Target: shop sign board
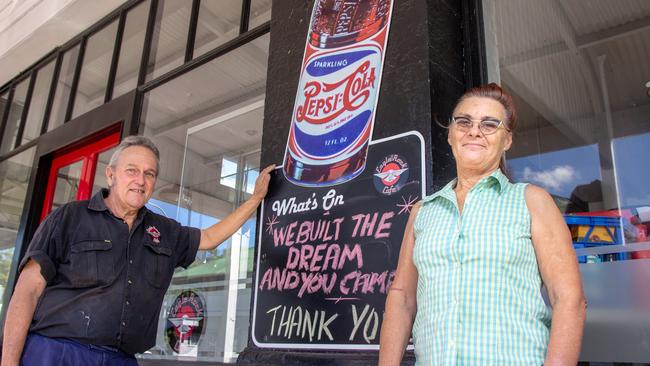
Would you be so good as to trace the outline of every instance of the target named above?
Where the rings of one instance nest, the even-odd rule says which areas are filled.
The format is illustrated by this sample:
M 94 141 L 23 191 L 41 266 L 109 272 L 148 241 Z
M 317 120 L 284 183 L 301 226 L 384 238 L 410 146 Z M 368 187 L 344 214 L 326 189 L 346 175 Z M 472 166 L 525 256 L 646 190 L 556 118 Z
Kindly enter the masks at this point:
M 315 187 L 298 186 L 288 181 L 278 168 L 272 176 L 269 193 L 262 204 L 259 226 L 252 327 L 253 342 L 257 347 L 280 348 L 340 349 L 377 349 L 386 296 L 394 276 L 404 231 L 411 209 L 424 195 L 424 144 L 420 133 L 410 132 L 386 139 L 373 141 L 369 147 L 365 169 L 354 179 L 343 184 Z

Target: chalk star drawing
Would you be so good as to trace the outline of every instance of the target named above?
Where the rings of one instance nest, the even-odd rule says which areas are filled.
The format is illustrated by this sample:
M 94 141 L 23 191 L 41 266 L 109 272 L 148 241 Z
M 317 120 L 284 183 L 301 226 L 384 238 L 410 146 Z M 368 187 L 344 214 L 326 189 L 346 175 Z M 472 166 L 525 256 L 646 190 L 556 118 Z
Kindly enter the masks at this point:
M 266 226 L 266 232 L 270 234 L 272 234 L 275 225 L 279 224 L 278 216 L 274 215 L 272 217 L 268 217 L 267 219 Z
M 402 203 L 398 203 L 396 206 L 401 209 L 400 210 L 397 215 L 400 215 L 404 213 L 410 213 L 411 210 L 418 198 L 417 196 L 413 198 L 411 197 L 413 196 L 409 195 L 407 200 L 404 196 L 400 197 L 402 198 Z

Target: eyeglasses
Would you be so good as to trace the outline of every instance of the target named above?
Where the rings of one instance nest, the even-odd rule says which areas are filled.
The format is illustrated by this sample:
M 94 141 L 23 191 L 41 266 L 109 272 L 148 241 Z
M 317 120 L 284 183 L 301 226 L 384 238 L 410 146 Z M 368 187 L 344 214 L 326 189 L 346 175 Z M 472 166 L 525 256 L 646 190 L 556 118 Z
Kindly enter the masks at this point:
M 452 117 L 451 120 L 452 124 L 455 124 L 456 128 L 462 132 L 466 132 L 472 129 L 474 125 L 474 121 L 478 121 L 479 130 L 485 135 L 494 134 L 499 128 L 503 123 L 503 121 L 495 119 L 491 119 L 475 120 L 465 117 Z M 503 127 L 508 131 L 510 131 L 507 127 Z

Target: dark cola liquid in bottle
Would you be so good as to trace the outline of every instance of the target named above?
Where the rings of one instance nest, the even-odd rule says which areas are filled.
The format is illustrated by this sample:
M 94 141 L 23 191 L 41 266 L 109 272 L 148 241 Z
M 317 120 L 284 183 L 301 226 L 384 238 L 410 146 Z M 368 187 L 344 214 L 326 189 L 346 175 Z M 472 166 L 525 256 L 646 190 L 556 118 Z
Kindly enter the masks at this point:
M 362 172 L 365 166 L 368 144 L 371 136 L 391 9 L 391 0 L 359 0 L 355 1 L 319 0 L 314 6 L 293 113 L 283 170 L 287 179 L 298 185 L 309 186 L 325 186 L 339 183 L 352 179 Z
M 357 1 L 325 0 L 317 3 L 314 10 L 310 35 L 310 43 L 314 46 L 320 48 L 329 48 L 340 47 L 367 39 L 380 31 L 387 22 L 391 6 L 391 0 L 361 0 Z

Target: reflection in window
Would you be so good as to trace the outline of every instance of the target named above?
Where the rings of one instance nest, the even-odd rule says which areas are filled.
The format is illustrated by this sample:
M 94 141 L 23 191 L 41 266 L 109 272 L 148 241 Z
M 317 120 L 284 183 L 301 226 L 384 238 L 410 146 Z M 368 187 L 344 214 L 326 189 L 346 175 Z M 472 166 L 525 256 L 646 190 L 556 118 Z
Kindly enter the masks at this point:
M 643 167 L 650 155 L 650 132 L 614 139 L 613 143 L 616 159 L 616 164 L 618 175 L 626 178 L 619 181 L 619 185 L 622 207 L 633 207 L 650 206 L 650 170 Z
M 81 176 L 81 170 L 83 166 L 83 161 L 80 160 L 69 165 L 59 168 L 57 176 L 51 211 L 53 211 L 65 204 L 76 200 Z
M 5 153 L 12 150 L 15 146 L 18 132 L 27 96 L 30 80 L 29 76 L 16 85 L 14 93 L 5 127 L 4 134 L 0 148 L 0 153 Z
M 154 28 L 147 70 L 146 80 L 149 81 L 163 74 L 184 63 L 185 51 L 186 48 L 192 2 L 184 0 L 162 0 L 158 2 L 158 12 L 157 21 Z
M 9 91 L 7 90 L 0 95 L 0 116 L 3 116 L 4 114 L 5 109 L 8 107 L 8 97 Z
M 257 162 L 257 164 L 249 164 L 246 168 L 246 174 L 245 187 L 246 187 L 245 191 L 251 195 L 254 191 L 256 179 L 258 178 L 260 169 L 259 163 L 261 159 L 259 152 L 254 157 L 250 157 L 249 162 Z
M 269 36 L 267 34 L 189 72 L 176 78 L 145 94 L 142 121 L 144 125 L 144 135 L 153 139 L 161 153 L 161 170 L 151 202 L 151 210 L 175 219 L 184 224 L 197 227 L 206 227 L 221 220 L 250 197 L 259 166 Z M 165 299 L 156 346 L 143 358 L 186 359 L 217 362 L 234 362 L 247 343 L 253 270 L 253 253 L 255 241 L 255 220 L 252 216 L 239 231 L 213 251 L 199 252 L 195 263 L 186 270 L 177 271 Z M 168 320 L 170 307 L 178 295 L 190 289 L 205 300 L 205 327 L 200 343 L 189 341 L 180 349 L 175 349 L 170 343 L 177 319 Z
M 98 192 L 103 188 L 108 188 L 105 171 L 110 161 L 112 155 L 116 149 L 116 147 L 102 152 L 97 156 L 97 163 L 95 171 L 95 175 L 93 181 L 93 186 L 91 196 Z
M 218 222 L 217 218 L 202 213 L 197 211 L 192 211 L 182 207 L 163 201 L 155 199 L 151 199 L 147 204 L 147 208 L 156 213 L 169 218 L 177 217 L 181 224 L 195 227 L 203 229 L 208 227 Z M 219 246 L 216 250 L 224 250 L 223 246 Z
M 144 1 L 127 12 L 122 41 L 114 85 L 113 96 L 114 99 L 136 88 L 138 79 L 138 73 L 140 65 L 149 10 L 150 6 L 149 1 Z
M 270 21 L 271 17 L 271 0 L 252 0 L 251 5 L 249 23 L 249 29 L 252 29 L 268 21 Z
M 79 45 L 76 46 L 65 52 L 62 58 L 58 80 L 56 87 L 52 109 L 48 126 L 48 131 L 49 131 L 63 124 L 69 100 L 74 73 L 79 51 Z
M 220 176 L 220 184 L 232 188 L 236 188 L 237 163 L 230 160 L 224 157 L 222 160 Z
M 603 205 L 600 184 L 600 174 L 597 145 L 589 145 L 587 146 L 579 147 L 550 152 L 508 160 L 508 168 L 516 181 L 533 183 L 545 189 L 556 198 L 556 202 L 560 205 L 562 212 L 573 212 L 603 210 Z
M 5 111 L 5 109 L 9 107 L 8 104 L 8 97 L 9 93 L 10 92 L 6 91 L 0 95 L 0 134 L 2 134 L 2 119 L 4 115 Z M 0 152 L 4 151 L 4 135 L 0 135 Z
M 34 158 L 36 147 L 32 147 L 6 160 L 0 162 L 0 293 L 4 293 L 4 288 L 7 283 L 7 278 L 13 257 L 13 252 L 22 213 L 27 195 L 27 190 Z M 0 311 L 2 308 L 2 303 L 0 303 Z
M 55 65 L 55 61 L 53 60 L 45 66 L 37 70 L 36 80 L 30 103 L 29 110 L 25 127 L 22 138 L 22 145 L 38 137 L 40 134 L 43 121 L 46 103 L 48 99 L 51 84 Z
M 193 57 L 195 58 L 238 36 L 239 32 L 241 16 L 241 0 L 222 0 L 217 2 L 213 1 L 201 1 L 200 6 L 198 20 L 195 39 Z
M 83 61 L 74 103 L 72 118 L 76 117 L 103 104 L 105 99 L 106 90 L 117 30 L 117 19 L 110 24 L 88 38 L 84 52 Z

